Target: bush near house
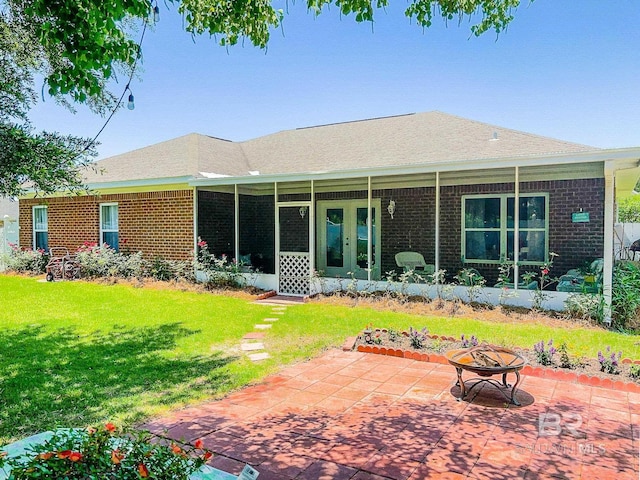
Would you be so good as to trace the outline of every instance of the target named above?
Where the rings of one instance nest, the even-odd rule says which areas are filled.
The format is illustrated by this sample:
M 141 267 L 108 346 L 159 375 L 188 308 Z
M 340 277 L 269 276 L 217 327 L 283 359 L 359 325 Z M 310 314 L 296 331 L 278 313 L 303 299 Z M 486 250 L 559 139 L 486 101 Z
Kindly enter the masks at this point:
M 640 195 L 633 195 L 635 196 L 628 197 L 619 202 L 618 207 L 618 221 L 622 223 L 640 223 Z

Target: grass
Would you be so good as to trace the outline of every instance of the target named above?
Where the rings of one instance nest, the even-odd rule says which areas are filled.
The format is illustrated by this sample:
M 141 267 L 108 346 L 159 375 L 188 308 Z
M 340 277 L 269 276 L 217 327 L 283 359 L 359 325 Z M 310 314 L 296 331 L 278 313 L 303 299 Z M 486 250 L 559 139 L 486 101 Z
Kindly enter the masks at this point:
M 592 328 L 550 324 L 542 319 L 515 323 L 495 322 L 490 320 L 381 310 L 374 305 L 353 308 L 351 304 L 312 303 L 290 307 L 267 334 L 264 343 L 271 356 L 267 361 L 255 364 L 239 351 L 240 339 L 266 317 L 273 316 L 270 306 L 251 304 L 249 298 L 165 289 L 139 288 L 124 284 L 110 285 L 80 282 L 45 283 L 19 276 L 0 276 L 1 307 L 0 314 L 0 444 L 60 426 L 79 427 L 110 420 L 123 424 L 131 424 L 181 406 L 220 396 L 263 378 L 282 365 L 312 357 L 327 347 L 341 345 L 347 336 L 355 335 L 367 324 L 399 330 L 427 326 L 432 333 L 455 336 L 473 334 L 484 340 L 506 345 L 530 347 L 539 340 L 553 338 L 556 345 L 566 340 L 572 353 L 593 356 L 607 345 L 629 357 L 640 358 L 639 337 Z

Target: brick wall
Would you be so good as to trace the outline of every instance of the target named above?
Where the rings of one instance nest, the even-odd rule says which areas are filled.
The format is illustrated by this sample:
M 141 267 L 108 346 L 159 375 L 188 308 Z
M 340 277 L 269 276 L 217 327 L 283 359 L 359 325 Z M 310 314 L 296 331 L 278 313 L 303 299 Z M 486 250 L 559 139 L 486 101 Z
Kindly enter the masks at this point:
M 520 193 L 549 193 L 549 251 L 559 254 L 555 259 L 552 275 L 561 275 L 569 269 L 580 266 L 586 262 L 603 256 L 604 248 L 603 240 L 604 228 L 604 179 L 571 180 L 527 182 L 520 183 Z M 455 275 L 462 267 L 461 256 L 461 195 L 514 193 L 514 183 L 498 184 L 450 186 L 441 188 L 441 216 L 440 220 L 441 242 L 440 266 L 451 275 Z M 487 280 L 487 284 L 492 286 L 497 281 L 497 264 L 493 265 L 467 264 L 480 271 Z M 571 214 L 581 209 L 590 213 L 590 223 L 572 223 Z M 520 270 L 537 270 L 537 267 L 524 267 Z
M 63 246 L 73 251 L 86 242 L 99 242 L 99 203 L 118 202 L 120 250 L 127 248 L 132 251 L 143 251 L 148 258 L 159 256 L 169 259 L 189 259 L 193 248 L 193 206 L 192 193 L 189 189 L 182 191 L 152 192 L 95 196 L 83 196 L 20 200 L 20 245 L 25 246 L 32 246 L 32 206 L 37 205 L 48 205 L 48 242 L 51 247 Z

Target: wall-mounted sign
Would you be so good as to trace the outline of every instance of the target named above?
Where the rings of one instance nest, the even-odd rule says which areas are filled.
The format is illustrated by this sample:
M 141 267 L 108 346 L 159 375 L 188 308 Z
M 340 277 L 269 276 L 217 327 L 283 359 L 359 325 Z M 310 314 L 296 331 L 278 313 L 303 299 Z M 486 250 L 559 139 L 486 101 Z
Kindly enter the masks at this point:
M 576 212 L 572 213 L 572 222 L 575 223 L 585 223 L 590 222 L 590 216 L 589 212 Z

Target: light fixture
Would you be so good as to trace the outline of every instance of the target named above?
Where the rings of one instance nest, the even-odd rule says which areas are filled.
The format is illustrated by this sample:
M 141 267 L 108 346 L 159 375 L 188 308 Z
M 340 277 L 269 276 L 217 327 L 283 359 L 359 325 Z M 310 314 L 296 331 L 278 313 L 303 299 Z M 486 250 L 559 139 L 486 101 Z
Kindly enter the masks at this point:
M 394 214 L 396 210 L 396 203 L 394 200 L 390 200 L 389 203 L 388 207 L 387 205 L 387 210 L 391 217 L 391 219 L 394 219 Z
M 128 97 L 127 105 L 127 109 L 131 110 L 135 110 L 134 96 L 131 91 L 129 87 L 127 85 L 127 91 L 128 89 L 130 93 Z
M 159 22 L 160 18 L 160 11 L 157 5 L 157 3 L 153 9 L 153 19 L 154 23 L 155 23 Z
M 307 212 L 308 207 L 304 206 L 301 206 L 299 209 L 299 213 L 302 219 L 303 218 L 304 218 Z

